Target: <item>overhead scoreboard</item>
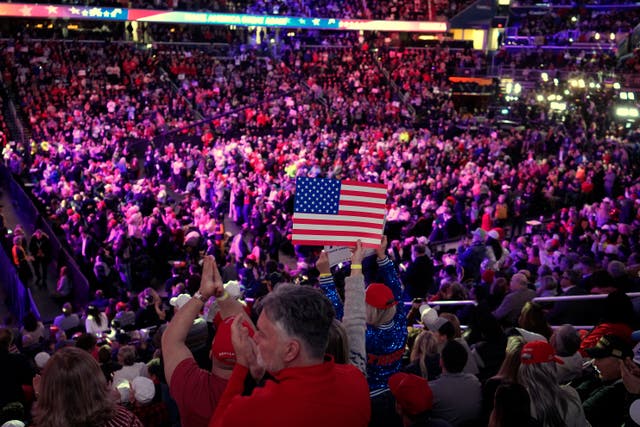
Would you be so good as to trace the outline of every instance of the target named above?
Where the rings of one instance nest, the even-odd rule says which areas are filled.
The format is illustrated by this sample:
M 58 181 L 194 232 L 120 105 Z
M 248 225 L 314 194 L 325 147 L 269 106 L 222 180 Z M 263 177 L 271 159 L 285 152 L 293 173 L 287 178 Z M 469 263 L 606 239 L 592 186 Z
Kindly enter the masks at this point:
M 0 17 L 17 17 L 24 18 L 84 20 L 149 22 L 175 24 L 218 25 L 231 25 L 249 27 L 256 26 L 277 28 L 357 31 L 361 30 L 370 31 L 411 32 L 418 33 L 440 33 L 448 31 L 446 22 L 426 21 L 395 21 L 331 18 L 294 17 L 290 16 L 236 14 L 158 10 L 82 6 L 72 5 L 9 3 L 0 3 Z

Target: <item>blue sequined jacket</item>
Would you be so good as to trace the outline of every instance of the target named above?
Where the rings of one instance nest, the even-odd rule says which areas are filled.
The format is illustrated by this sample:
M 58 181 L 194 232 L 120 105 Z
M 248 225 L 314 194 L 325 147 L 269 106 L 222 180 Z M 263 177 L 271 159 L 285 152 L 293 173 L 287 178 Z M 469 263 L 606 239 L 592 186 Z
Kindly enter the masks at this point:
M 383 260 L 378 260 L 379 274 L 383 278 L 383 283 L 391 289 L 397 302 L 395 315 L 389 323 L 378 326 L 367 325 L 366 336 L 367 364 L 367 377 L 372 397 L 387 390 L 389 377 L 400 370 L 402 357 L 404 353 L 406 341 L 408 333 L 405 309 L 402 298 L 403 289 L 398 275 L 393 264 L 388 257 Z
M 367 359 L 366 368 L 367 377 L 372 397 L 388 390 L 388 378 L 394 373 L 399 372 L 408 334 L 407 330 L 406 313 L 402 299 L 403 288 L 394 265 L 388 257 L 383 260 L 378 260 L 379 274 L 384 282 L 392 291 L 397 302 L 395 315 L 389 323 L 378 326 L 367 325 L 365 334 Z M 342 303 L 331 277 L 320 279 L 320 287 L 333 304 L 336 311 L 336 318 L 342 319 L 344 312 Z

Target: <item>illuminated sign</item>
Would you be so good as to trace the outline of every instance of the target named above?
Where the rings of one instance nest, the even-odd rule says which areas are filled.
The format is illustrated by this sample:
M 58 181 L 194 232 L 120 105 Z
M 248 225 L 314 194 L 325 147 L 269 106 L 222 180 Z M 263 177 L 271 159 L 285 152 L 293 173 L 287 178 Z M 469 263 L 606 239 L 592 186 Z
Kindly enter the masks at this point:
M 126 21 L 128 14 L 127 9 L 106 7 L 92 7 L 74 6 L 52 5 L 27 4 L 15 3 L 0 3 L 0 17 L 48 18 L 92 19 L 93 20 Z
M 13 17 L 53 19 L 57 18 L 98 20 L 107 21 L 129 21 L 186 24 L 252 26 L 331 30 L 412 32 L 419 33 L 437 33 L 448 31 L 446 22 L 420 21 L 394 21 L 350 19 L 297 17 L 265 15 L 254 15 L 174 11 L 97 7 L 11 3 L 0 3 L 0 17 Z

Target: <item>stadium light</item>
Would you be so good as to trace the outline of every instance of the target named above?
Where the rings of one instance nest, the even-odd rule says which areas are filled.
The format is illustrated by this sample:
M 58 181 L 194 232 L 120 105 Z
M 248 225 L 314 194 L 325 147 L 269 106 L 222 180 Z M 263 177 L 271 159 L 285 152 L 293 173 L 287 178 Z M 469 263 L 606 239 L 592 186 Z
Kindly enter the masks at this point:
M 621 86 L 619 82 L 615 82 L 614 84 L 613 82 L 613 87 L 615 90 L 619 90 L 621 87 Z
M 594 37 L 595 39 L 596 40 L 600 40 L 601 36 L 600 37 L 600 33 L 595 33 Z
M 619 97 L 623 100 L 627 100 L 627 93 L 625 92 L 620 92 Z
M 611 33 L 610 36 L 610 40 L 614 41 L 616 39 L 616 35 L 615 33 Z
M 540 94 L 536 96 L 536 100 L 539 102 L 543 102 L 544 100 L 544 96 Z
M 551 110 L 564 111 L 566 110 L 566 106 L 567 106 L 566 102 L 551 102 L 549 107 L 550 107 Z
M 549 77 L 548 74 L 549 73 L 544 72 L 542 74 L 541 72 L 541 77 L 542 81 L 547 82 Z
M 639 117 L 640 113 L 637 108 L 633 107 L 626 107 L 618 106 L 620 107 L 616 107 L 615 113 L 617 117 L 624 118 L 629 118 L 634 119 Z
M 520 94 L 522 90 L 521 84 L 520 83 L 516 83 L 513 88 L 513 93 L 516 95 Z

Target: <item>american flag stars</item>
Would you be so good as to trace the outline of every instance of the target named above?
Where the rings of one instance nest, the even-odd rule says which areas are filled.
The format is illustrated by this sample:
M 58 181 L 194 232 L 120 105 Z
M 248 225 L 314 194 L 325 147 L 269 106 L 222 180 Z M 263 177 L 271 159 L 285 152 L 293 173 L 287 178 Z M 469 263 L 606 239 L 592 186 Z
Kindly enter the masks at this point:
M 31 16 L 33 7 L 28 6 L 24 5 L 20 10 L 23 16 Z
M 296 188 L 297 193 L 295 201 L 295 212 L 336 215 L 339 209 L 340 187 L 341 185 L 339 180 L 331 179 L 317 179 L 301 177 L 298 181 Z

